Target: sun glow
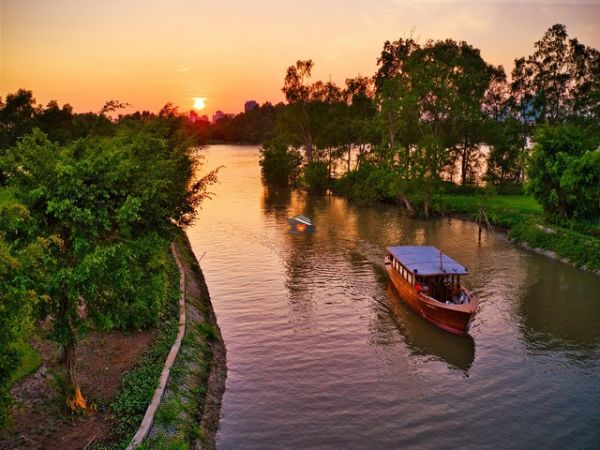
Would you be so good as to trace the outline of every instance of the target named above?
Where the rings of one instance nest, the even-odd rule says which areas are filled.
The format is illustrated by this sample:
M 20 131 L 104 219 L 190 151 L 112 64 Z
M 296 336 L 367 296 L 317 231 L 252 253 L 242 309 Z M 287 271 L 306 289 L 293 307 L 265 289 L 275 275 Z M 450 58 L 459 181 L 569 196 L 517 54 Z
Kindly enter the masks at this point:
M 202 97 L 195 97 L 193 98 L 194 102 L 193 107 L 198 110 L 201 110 L 205 108 L 205 102 L 206 98 Z

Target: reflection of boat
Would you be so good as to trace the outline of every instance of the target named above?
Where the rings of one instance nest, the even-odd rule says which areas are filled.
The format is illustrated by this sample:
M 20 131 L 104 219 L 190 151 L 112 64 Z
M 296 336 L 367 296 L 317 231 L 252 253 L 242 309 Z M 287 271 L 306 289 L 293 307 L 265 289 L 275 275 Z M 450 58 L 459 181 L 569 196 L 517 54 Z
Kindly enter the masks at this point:
M 400 298 L 394 288 L 390 285 L 387 290 L 390 305 L 393 310 L 393 317 L 398 318 L 398 327 L 410 352 L 415 355 L 435 358 L 444 362 L 452 368 L 458 368 L 467 374 L 474 360 L 475 354 L 475 344 L 473 339 L 470 335 L 460 336 L 453 336 L 425 322 L 408 307 Z
M 302 215 L 298 215 L 294 217 L 287 219 L 291 227 L 290 232 L 296 233 L 313 232 L 315 227 L 312 222 L 308 217 Z
M 391 280 L 403 300 L 420 315 L 440 328 L 452 333 L 461 335 L 466 333 L 467 327 L 474 315 L 478 305 L 478 301 L 474 295 L 460 284 L 460 275 L 468 275 L 468 270 L 435 247 L 423 246 L 397 246 L 387 248 L 388 254 L 385 262 Z

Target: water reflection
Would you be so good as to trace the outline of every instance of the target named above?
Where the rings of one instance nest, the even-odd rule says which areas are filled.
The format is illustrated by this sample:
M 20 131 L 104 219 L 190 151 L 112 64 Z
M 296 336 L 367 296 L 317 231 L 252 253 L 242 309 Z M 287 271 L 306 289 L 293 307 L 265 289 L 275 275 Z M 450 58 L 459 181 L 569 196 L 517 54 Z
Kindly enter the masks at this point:
M 287 214 L 288 205 L 290 204 L 292 196 L 292 190 L 287 187 L 282 187 L 265 185 L 264 187 L 262 199 L 262 208 L 265 213 L 274 215 L 279 218 L 285 217 Z
M 576 361 L 600 359 L 600 281 L 595 289 L 586 283 L 588 276 L 577 270 L 560 263 L 547 260 L 538 265 L 530 265 L 529 284 L 519 299 L 517 311 L 520 328 L 527 349 L 531 352 L 549 351 L 556 352 L 564 352 L 566 356 Z
M 459 336 L 448 333 L 432 325 L 409 308 L 391 285 L 388 285 L 387 292 L 389 300 L 390 311 L 404 340 L 412 355 L 428 357 L 445 362 L 452 369 L 460 369 L 467 378 L 475 357 L 475 342 L 471 335 Z
M 463 448 L 467 442 L 470 448 L 597 448 L 600 441 L 600 304 L 598 278 L 517 248 L 500 235 L 484 232 L 481 244 L 477 244 L 477 230 L 473 223 L 452 219 L 421 221 L 404 218 L 398 209 L 384 205 L 360 207 L 334 197 L 311 197 L 302 192 L 264 187 L 261 182 L 257 147 L 219 146 L 208 148 L 207 163 L 214 168 L 224 164 L 213 200 L 204 203 L 197 225 L 188 231 L 196 255 L 206 254 L 202 266 L 228 351 L 228 377 L 217 444 L 219 448 L 251 449 L 308 448 Z M 464 282 L 476 291 L 481 303 L 470 330 L 472 338 L 449 335 L 415 314 L 391 291 L 383 262 L 386 245 L 433 244 L 469 268 L 471 275 Z M 310 217 L 317 227 L 313 235 L 291 235 L 287 219 L 299 213 Z

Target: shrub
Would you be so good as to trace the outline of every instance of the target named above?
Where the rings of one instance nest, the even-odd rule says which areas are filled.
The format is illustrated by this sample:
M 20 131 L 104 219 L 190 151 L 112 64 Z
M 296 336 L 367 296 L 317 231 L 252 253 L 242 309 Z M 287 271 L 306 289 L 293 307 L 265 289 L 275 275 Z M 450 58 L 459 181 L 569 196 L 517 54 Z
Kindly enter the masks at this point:
M 268 184 L 283 186 L 291 185 L 295 183 L 300 173 L 300 166 L 302 161 L 302 157 L 298 151 L 294 149 L 290 149 L 286 144 L 278 141 L 271 141 L 263 144 L 260 151 L 261 157 L 259 163 L 261 166 L 261 172 L 264 179 Z
M 318 161 L 312 161 L 305 166 L 302 175 L 302 184 L 312 193 L 323 193 L 330 187 L 329 172 L 328 166 L 326 162 Z

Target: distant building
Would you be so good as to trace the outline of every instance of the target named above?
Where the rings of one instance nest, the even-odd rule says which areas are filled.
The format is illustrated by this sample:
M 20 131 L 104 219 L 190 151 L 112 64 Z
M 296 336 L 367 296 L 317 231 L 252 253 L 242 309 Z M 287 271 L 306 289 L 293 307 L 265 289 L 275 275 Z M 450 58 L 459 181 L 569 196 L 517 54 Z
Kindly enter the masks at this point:
M 260 105 L 254 100 L 249 100 L 245 102 L 244 109 L 245 112 L 249 112 L 249 111 L 258 107 Z
M 223 112 L 219 110 L 217 111 L 216 111 L 212 118 L 212 123 L 214 124 L 220 120 L 227 118 L 231 118 L 235 116 L 235 114 L 229 113 L 223 113 Z

